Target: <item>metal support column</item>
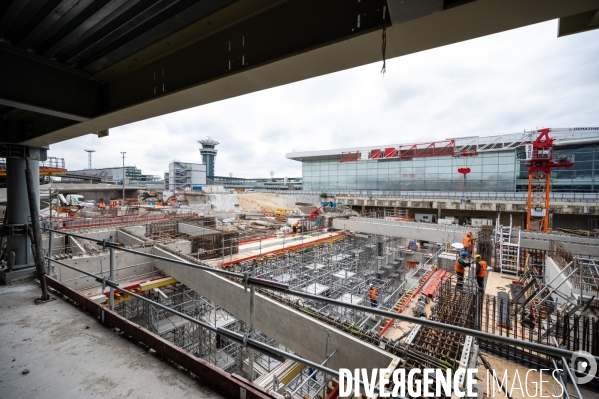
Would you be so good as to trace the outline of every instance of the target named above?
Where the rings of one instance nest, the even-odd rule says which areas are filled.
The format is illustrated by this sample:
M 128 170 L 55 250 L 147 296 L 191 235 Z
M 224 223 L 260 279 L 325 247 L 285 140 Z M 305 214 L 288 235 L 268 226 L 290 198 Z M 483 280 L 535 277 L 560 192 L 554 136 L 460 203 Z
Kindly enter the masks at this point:
M 331 332 L 328 328 L 326 331 L 327 337 L 326 335 L 325 350 L 325 355 L 324 359 L 325 363 L 328 358 L 328 348 L 329 340 L 331 336 Z M 323 373 L 323 389 L 322 393 L 323 399 L 326 398 L 327 385 L 326 380 L 326 374 Z
M 112 245 L 109 248 L 110 257 L 109 266 L 110 279 L 111 281 L 115 281 L 114 269 L 115 267 L 115 251 Z M 111 286 L 110 288 L 109 303 L 110 310 L 114 310 L 114 288 Z M 109 239 L 110 244 L 114 243 L 114 240 L 112 234 Z
M 255 326 L 255 286 L 252 285 L 250 288 L 250 323 L 248 335 L 249 338 L 252 338 Z M 253 349 L 249 349 L 249 380 L 252 381 L 254 380 L 254 358 L 255 354 Z M 252 262 L 251 276 L 256 278 L 256 269 L 255 262 Z
M 45 280 L 46 270 L 42 246 L 42 241 L 39 214 L 39 205 L 38 201 L 39 197 L 39 179 L 37 182 L 37 191 L 33 175 L 29 158 L 25 159 L 26 166 L 25 175 L 28 197 L 28 202 L 31 218 L 31 232 L 33 243 L 33 250 L 35 258 L 35 264 L 38 278 L 41 284 L 42 292 L 41 301 L 46 301 L 50 299 L 46 279 Z
M 27 188 L 24 177 L 26 162 L 24 158 L 6 158 L 7 170 L 7 225 L 29 225 L 30 213 Z M 34 261 L 29 237 L 25 229 L 23 234 L 15 234 L 7 236 L 7 255 L 8 265 L 10 270 L 16 270 L 34 266 Z M 39 198 L 39 162 L 30 160 L 32 176 L 35 186 L 36 198 Z

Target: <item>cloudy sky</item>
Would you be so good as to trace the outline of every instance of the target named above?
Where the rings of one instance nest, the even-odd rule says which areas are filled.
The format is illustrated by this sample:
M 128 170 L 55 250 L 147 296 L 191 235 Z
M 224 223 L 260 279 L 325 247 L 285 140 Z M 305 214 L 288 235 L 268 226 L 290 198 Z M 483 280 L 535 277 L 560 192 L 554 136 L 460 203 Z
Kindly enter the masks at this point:
M 595 126 L 599 124 L 599 30 L 557 39 L 557 20 L 544 23 L 402 57 L 388 60 L 386 75 L 380 75 L 381 63 L 376 63 L 143 121 L 112 129 L 109 137 L 100 139 L 91 135 L 52 145 L 49 156 L 64 157 L 69 170 L 81 169 L 87 167 L 87 155 L 83 149 L 95 149 L 93 167 L 121 166 L 120 151 L 126 151 L 126 164 L 142 168 L 142 173 L 163 175 L 170 161 L 201 162 L 197 140 L 209 135 L 220 142 L 215 170 L 219 176 L 268 177 L 273 170 L 276 177 L 301 176 L 301 163 L 285 159 L 285 152 L 418 141 L 453 137 L 517 132 L 543 127 Z

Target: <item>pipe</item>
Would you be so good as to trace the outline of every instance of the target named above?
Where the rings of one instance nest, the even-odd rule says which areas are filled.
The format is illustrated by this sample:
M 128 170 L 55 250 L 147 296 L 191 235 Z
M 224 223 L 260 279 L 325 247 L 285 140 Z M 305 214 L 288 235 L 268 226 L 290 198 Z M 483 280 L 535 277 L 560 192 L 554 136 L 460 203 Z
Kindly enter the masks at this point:
M 42 242 L 38 204 L 38 200 L 29 157 L 27 155 L 24 162 L 26 162 L 25 175 L 31 219 L 31 225 L 33 233 L 33 237 L 34 259 L 38 278 L 40 282 L 42 290 L 42 295 L 39 299 L 46 302 L 50 297 L 45 277 L 46 275 L 44 256 L 42 252 Z

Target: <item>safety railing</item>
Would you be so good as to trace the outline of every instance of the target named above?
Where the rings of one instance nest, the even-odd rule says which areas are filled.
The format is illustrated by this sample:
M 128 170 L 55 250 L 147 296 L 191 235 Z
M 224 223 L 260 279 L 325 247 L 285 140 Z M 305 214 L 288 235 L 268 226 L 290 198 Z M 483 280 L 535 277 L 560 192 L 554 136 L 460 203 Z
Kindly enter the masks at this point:
M 278 191 L 275 193 L 285 195 L 317 195 L 326 194 L 327 198 L 348 199 L 362 199 L 366 198 L 371 199 L 383 198 L 410 199 L 442 199 L 453 200 L 451 199 L 490 200 L 521 201 L 527 202 L 527 191 L 515 192 L 505 192 L 449 191 L 387 191 L 383 190 L 379 191 L 355 190 L 332 191 L 318 190 L 302 190 Z M 599 193 L 561 192 L 552 192 L 549 198 L 553 201 L 586 202 L 595 202 L 599 201 Z M 273 190 L 254 190 L 262 192 L 269 192 Z

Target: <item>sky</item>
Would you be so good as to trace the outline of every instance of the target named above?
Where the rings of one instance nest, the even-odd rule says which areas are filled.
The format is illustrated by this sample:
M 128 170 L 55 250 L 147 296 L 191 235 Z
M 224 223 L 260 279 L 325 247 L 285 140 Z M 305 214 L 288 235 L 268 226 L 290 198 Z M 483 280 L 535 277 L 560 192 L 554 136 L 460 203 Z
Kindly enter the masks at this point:
M 296 151 L 417 142 L 456 137 L 513 133 L 545 127 L 599 126 L 599 30 L 557 38 L 557 20 L 543 23 L 388 60 L 385 75 L 380 73 L 382 62 L 375 63 L 158 117 L 111 129 L 109 137 L 101 138 L 89 135 L 52 145 L 48 155 L 65 159 L 66 167 L 71 170 L 87 168 L 87 155 L 83 149 L 95 149 L 92 159 L 93 168 L 122 166 L 121 151 L 126 151 L 125 165 L 136 165 L 145 174 L 164 175 L 171 160 L 201 163 L 198 140 L 210 136 L 219 142 L 215 166 L 215 175 L 252 178 L 269 177 L 272 170 L 275 177 L 301 177 L 301 163 L 286 159 L 284 154 Z

